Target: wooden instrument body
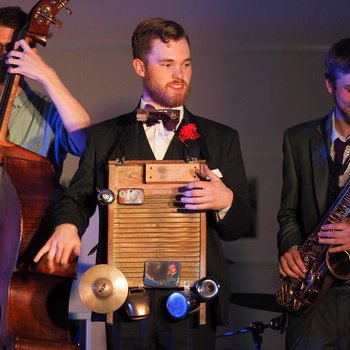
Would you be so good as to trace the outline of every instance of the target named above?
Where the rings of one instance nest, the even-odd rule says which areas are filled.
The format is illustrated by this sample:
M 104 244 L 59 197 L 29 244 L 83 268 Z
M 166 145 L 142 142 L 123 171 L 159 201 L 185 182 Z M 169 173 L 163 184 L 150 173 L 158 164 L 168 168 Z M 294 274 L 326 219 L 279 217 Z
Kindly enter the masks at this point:
M 46 159 L 27 150 L 27 154 L 27 159 L 3 156 L 4 160 L 0 166 L 0 213 L 0 235 L 2 242 L 0 246 L 0 348 L 5 349 L 38 349 L 43 348 L 72 349 L 76 349 L 78 345 L 73 345 L 68 327 L 68 305 L 71 282 L 75 275 L 75 264 L 71 265 L 68 270 L 57 265 L 52 275 L 48 273 L 46 259 L 42 259 L 39 264 L 34 265 L 32 260 L 39 248 L 44 244 L 51 234 L 49 224 L 50 210 L 63 192 L 55 177 L 50 162 Z M 26 151 L 17 146 L 12 146 L 11 153 L 18 147 L 21 153 L 26 153 Z
M 178 189 L 190 182 L 199 180 L 204 174 L 204 161 L 187 162 L 181 161 L 126 161 L 121 164 L 110 160 L 109 165 L 109 188 L 115 195 L 116 199 L 108 208 L 108 264 L 119 269 L 126 276 L 129 288 L 143 286 L 145 263 L 151 261 L 171 262 L 175 261 L 180 263 L 180 274 L 179 289 L 189 286 L 201 278 L 206 276 L 206 213 L 189 211 L 182 208 L 177 198 L 180 194 Z M 121 204 L 119 192 L 126 189 L 141 189 L 144 194 L 144 202 L 140 204 Z M 205 304 L 201 304 L 202 323 L 205 323 L 204 314 Z

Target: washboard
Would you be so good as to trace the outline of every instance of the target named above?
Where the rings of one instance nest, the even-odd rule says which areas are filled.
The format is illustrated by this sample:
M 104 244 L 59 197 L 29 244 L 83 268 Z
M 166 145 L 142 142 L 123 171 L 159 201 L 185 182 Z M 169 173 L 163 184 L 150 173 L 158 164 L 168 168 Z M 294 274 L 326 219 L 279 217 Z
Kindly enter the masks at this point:
M 109 188 L 115 195 L 115 201 L 108 206 L 108 264 L 120 270 L 127 279 L 129 288 L 144 286 L 144 271 L 146 262 L 169 261 L 175 261 L 180 263 L 179 289 L 206 276 L 206 216 L 204 212 L 185 211 L 178 203 L 179 189 L 190 182 L 200 180 L 204 175 L 203 165 L 205 161 L 144 161 L 137 160 L 120 162 L 109 161 Z M 205 303 L 201 303 L 200 312 L 200 324 L 205 323 Z

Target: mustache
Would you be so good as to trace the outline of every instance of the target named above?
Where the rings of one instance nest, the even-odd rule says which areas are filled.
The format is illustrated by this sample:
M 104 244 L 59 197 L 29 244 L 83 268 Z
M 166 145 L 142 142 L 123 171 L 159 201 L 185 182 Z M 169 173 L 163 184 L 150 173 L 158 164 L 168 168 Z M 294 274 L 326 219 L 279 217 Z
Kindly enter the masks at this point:
M 178 84 L 182 84 L 186 86 L 188 86 L 187 82 L 185 80 L 181 79 L 177 79 L 175 80 L 174 80 L 168 83 L 167 85 Z

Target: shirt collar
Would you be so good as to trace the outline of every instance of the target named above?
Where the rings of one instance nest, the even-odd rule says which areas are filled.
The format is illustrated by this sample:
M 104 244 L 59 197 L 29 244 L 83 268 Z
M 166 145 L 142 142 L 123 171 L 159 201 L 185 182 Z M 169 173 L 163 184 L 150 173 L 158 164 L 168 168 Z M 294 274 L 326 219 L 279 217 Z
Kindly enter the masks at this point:
M 331 141 L 332 145 L 337 138 L 344 142 L 350 139 L 350 137 L 346 138 L 345 138 L 338 133 L 335 127 L 335 110 L 333 110 L 332 115 L 332 124 Z

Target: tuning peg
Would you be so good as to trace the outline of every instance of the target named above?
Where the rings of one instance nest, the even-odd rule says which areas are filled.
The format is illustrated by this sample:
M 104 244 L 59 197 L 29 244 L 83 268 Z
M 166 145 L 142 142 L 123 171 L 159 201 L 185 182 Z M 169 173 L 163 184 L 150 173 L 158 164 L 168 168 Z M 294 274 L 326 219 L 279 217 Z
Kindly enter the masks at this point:
M 70 16 L 72 14 L 72 12 L 67 6 L 65 2 L 61 0 L 58 0 L 58 2 L 62 5 L 63 9 L 64 7 L 65 9 Z
M 54 17 L 50 17 L 51 13 L 51 8 L 49 7 L 44 7 L 40 10 L 42 11 L 38 11 L 39 16 L 37 20 L 37 23 L 40 25 L 44 23 L 45 22 L 43 19 L 43 18 L 48 21 L 55 25 L 57 28 L 61 28 L 62 26 L 62 22 Z
M 62 22 L 54 17 L 53 20 L 53 22 L 57 28 L 61 28 L 62 26 Z

